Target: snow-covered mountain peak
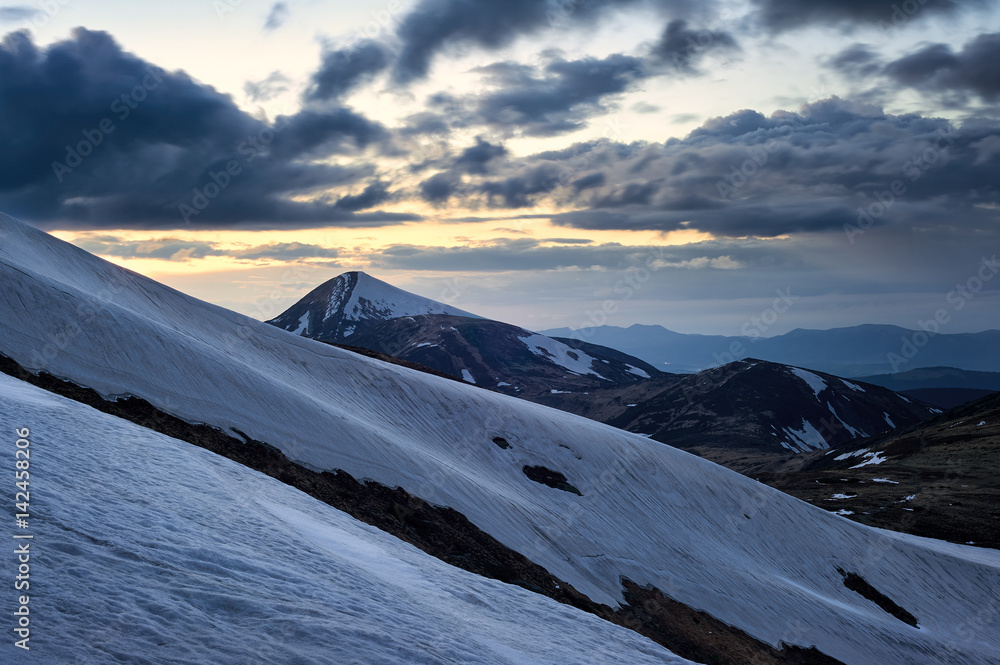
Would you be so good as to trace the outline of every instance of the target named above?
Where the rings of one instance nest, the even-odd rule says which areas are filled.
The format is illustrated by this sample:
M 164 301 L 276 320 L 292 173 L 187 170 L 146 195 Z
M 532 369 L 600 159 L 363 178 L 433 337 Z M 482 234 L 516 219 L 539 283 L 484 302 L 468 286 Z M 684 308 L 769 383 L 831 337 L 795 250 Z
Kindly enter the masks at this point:
M 374 325 L 394 318 L 432 314 L 445 314 L 475 318 L 481 317 L 444 303 L 405 291 L 361 271 L 351 271 L 342 274 L 320 285 L 279 316 L 268 322 L 276 326 L 299 334 L 331 341 L 340 341 Z

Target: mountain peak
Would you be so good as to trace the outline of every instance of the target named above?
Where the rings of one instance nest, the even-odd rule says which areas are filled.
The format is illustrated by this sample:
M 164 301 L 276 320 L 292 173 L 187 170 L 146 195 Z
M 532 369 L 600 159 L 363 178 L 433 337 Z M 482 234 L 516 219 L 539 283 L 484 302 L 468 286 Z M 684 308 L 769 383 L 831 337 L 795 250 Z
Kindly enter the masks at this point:
M 283 313 L 268 323 L 295 333 L 331 342 L 340 342 L 352 335 L 394 318 L 432 314 L 445 314 L 475 318 L 481 317 L 455 307 L 401 289 L 361 271 L 349 271 L 323 283 Z

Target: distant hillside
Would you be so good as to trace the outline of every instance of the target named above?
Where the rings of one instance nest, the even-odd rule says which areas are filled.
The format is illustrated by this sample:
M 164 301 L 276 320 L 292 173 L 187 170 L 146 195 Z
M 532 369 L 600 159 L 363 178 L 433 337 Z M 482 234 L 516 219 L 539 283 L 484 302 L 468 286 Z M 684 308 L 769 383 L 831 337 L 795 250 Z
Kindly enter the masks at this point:
M 537 397 L 537 401 L 643 435 L 673 446 L 683 448 L 735 469 L 745 470 L 776 459 L 832 446 L 917 423 L 941 411 L 909 399 L 884 388 L 770 362 L 748 359 L 692 375 L 667 375 L 623 387 L 572 394 L 555 393 Z
M 438 314 L 391 319 L 350 337 L 349 344 L 369 349 L 424 366 L 485 388 L 535 401 L 541 396 L 556 393 L 576 393 L 636 383 L 663 374 L 643 361 L 612 349 L 569 340 L 573 345 L 497 321 Z
M 862 523 L 918 535 L 1000 549 L 1000 419 L 1000 392 L 978 400 L 943 413 L 931 420 L 877 437 L 840 446 L 834 450 L 803 455 L 773 472 L 753 474 L 757 479 L 804 500 Z
M 863 377 L 859 380 L 885 387 L 944 409 L 948 409 L 983 397 L 1000 390 L 1000 372 L 980 372 L 947 367 L 929 367 L 891 374 L 887 374 Z
M 940 334 L 927 337 L 926 333 L 885 325 L 865 325 L 827 330 L 797 329 L 783 335 L 772 337 L 735 337 L 681 334 L 659 326 L 634 325 L 627 328 L 604 326 L 575 330 L 560 328 L 542 331 L 549 336 L 571 337 L 617 349 L 643 359 L 655 366 L 671 372 L 695 372 L 747 357 L 803 367 L 849 378 L 908 371 L 917 368 L 945 366 L 967 370 L 1000 372 L 1000 331 L 993 330 L 976 333 Z

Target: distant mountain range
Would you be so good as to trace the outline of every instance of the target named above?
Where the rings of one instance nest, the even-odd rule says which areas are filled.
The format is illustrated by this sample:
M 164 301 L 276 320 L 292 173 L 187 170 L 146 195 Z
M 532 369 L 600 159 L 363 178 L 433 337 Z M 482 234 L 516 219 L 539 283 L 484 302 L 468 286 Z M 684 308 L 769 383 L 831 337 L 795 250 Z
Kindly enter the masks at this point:
M 829 375 L 764 361 L 738 361 L 692 375 L 661 372 L 649 363 L 615 349 L 575 339 L 544 336 L 503 322 L 444 312 L 449 306 L 392 287 L 363 273 L 346 273 L 317 288 L 270 323 L 302 336 L 359 347 L 422 366 L 475 385 L 575 413 L 691 451 L 741 471 L 789 455 L 827 447 L 915 423 L 933 415 L 937 410 L 878 386 L 845 381 Z
M 885 387 L 900 393 L 945 409 L 951 408 L 978 399 L 994 392 L 1000 391 L 1000 372 L 981 372 L 945 367 L 928 367 L 898 373 L 863 377 L 858 380 Z
M 618 349 L 664 370 L 674 372 L 695 372 L 744 358 L 750 357 L 807 368 L 849 378 L 901 372 L 919 368 L 941 366 L 970 370 L 1000 372 L 1000 329 L 974 333 L 931 335 L 890 325 L 864 325 L 827 330 L 797 329 L 783 335 L 768 338 L 681 334 L 657 325 L 637 325 L 626 328 L 606 326 L 581 329 L 559 328 L 542 331 L 545 335 L 574 338 Z

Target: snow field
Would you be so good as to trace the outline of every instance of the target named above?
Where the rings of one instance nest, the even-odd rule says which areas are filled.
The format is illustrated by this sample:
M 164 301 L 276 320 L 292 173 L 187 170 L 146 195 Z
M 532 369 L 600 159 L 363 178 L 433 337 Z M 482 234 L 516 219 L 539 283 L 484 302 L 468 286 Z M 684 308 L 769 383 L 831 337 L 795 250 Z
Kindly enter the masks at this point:
M 0 646 L 0 662 L 49 665 L 67 663 L 178 663 L 215 665 L 257 663 L 503 664 L 576 663 L 689 663 L 635 633 L 536 594 L 462 571 L 277 481 L 221 457 L 0 375 L 0 433 L 30 425 L 32 442 L 32 490 L 38 516 L 32 520 L 31 635 L 27 652 L 6 643 Z M 6 580 L 16 575 L 16 557 L 0 556 L 0 570 Z M 3 594 L 4 610 L 13 600 L 13 591 Z

